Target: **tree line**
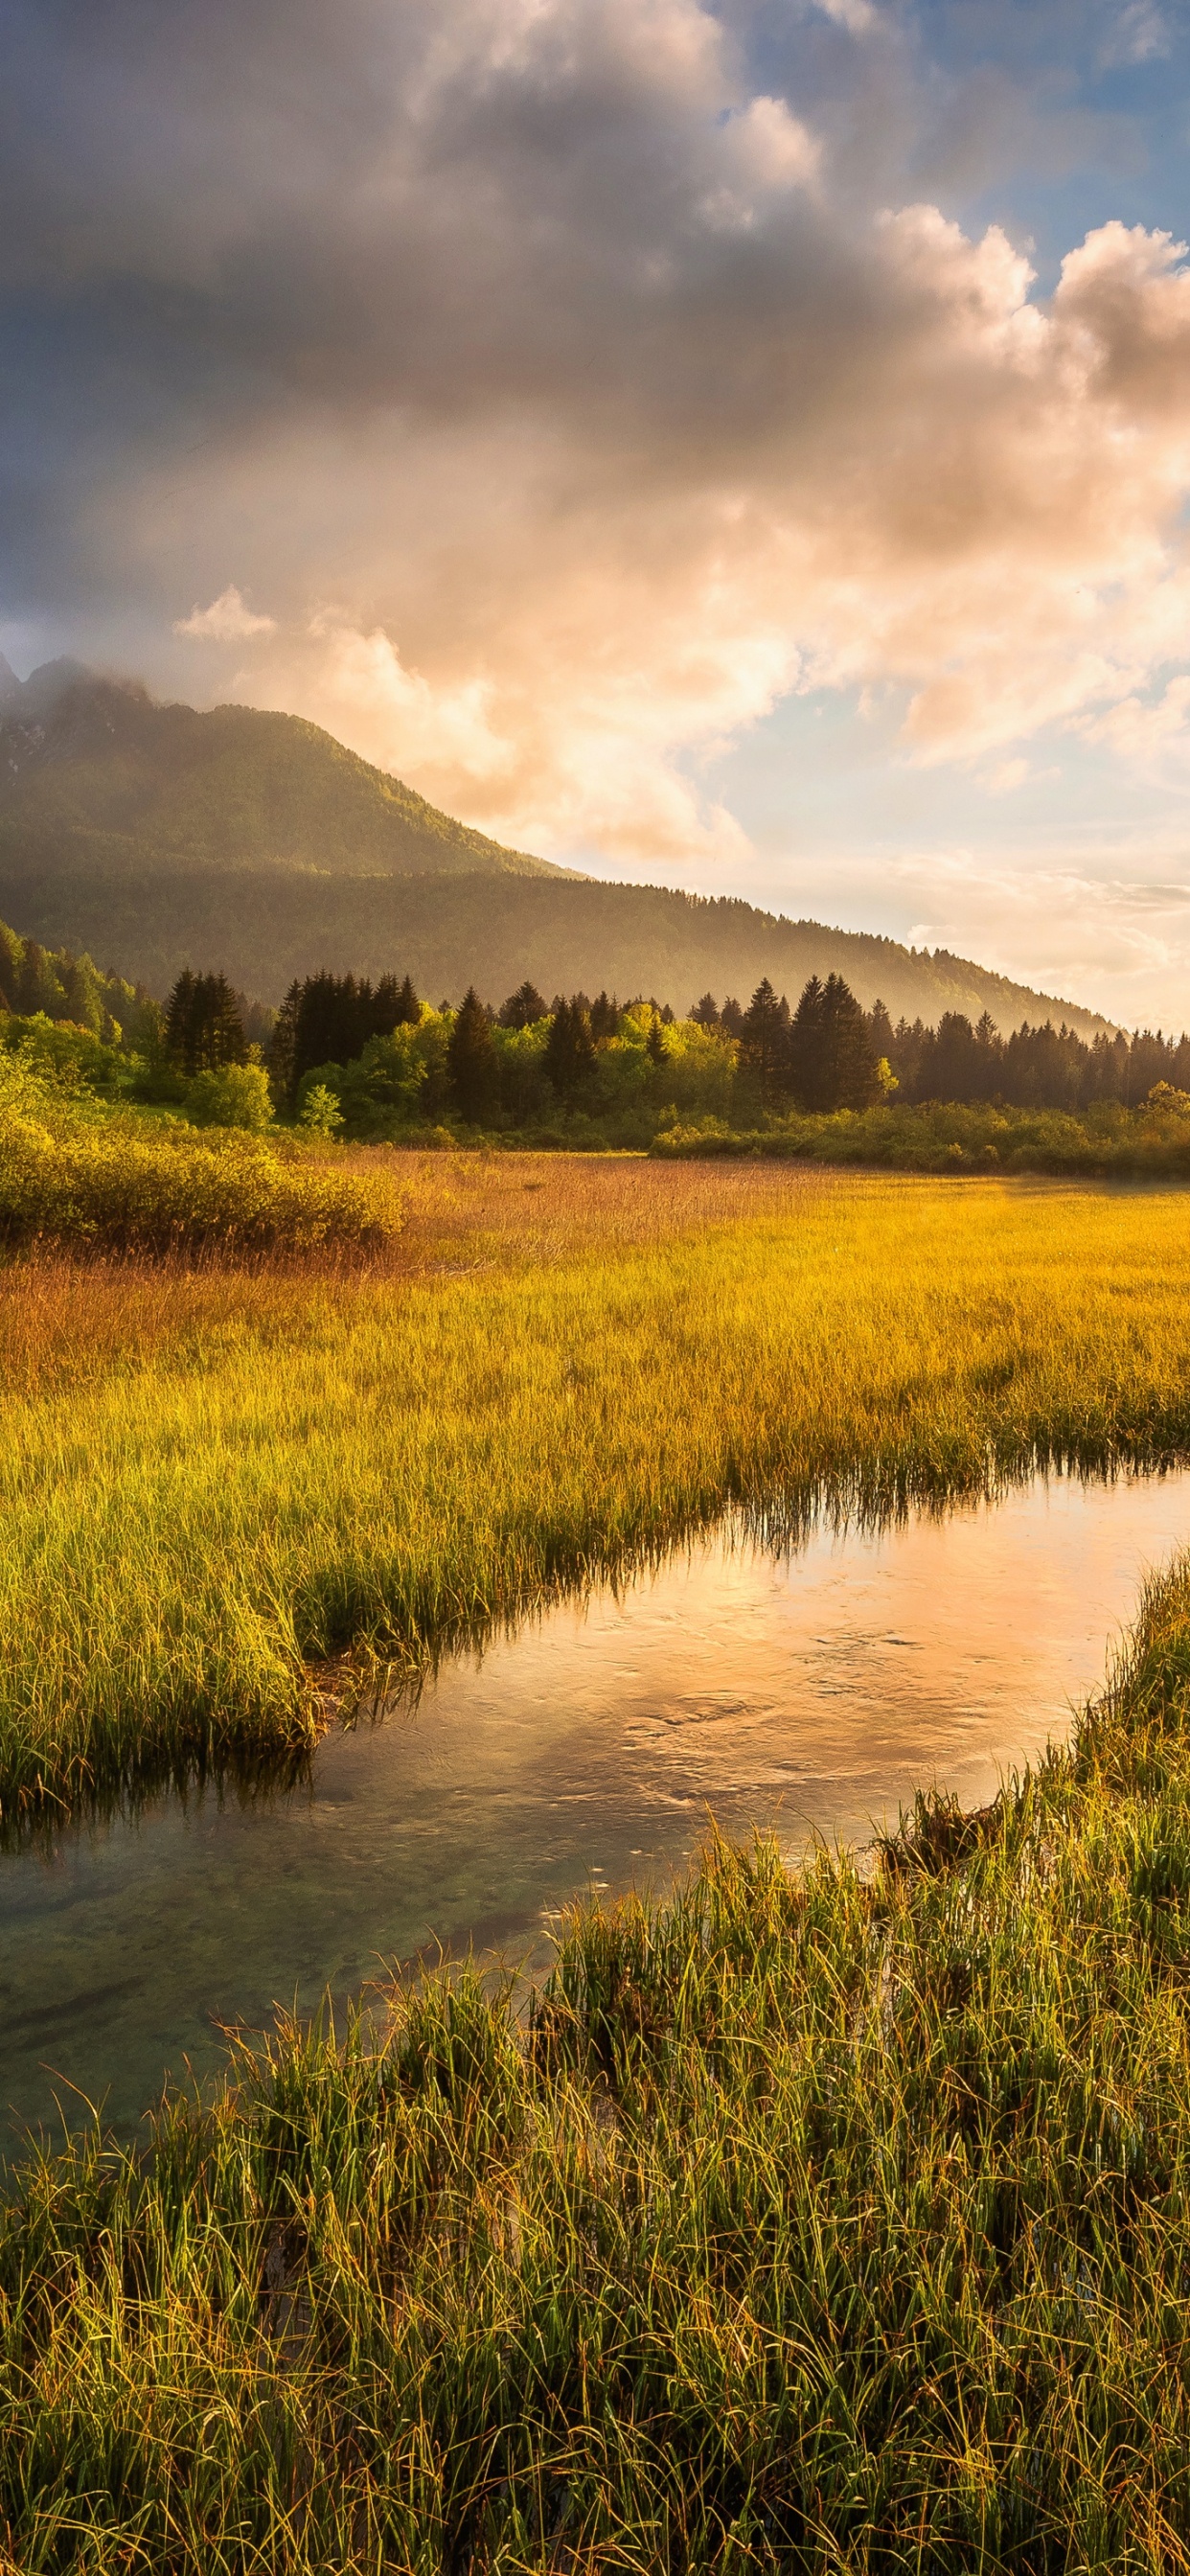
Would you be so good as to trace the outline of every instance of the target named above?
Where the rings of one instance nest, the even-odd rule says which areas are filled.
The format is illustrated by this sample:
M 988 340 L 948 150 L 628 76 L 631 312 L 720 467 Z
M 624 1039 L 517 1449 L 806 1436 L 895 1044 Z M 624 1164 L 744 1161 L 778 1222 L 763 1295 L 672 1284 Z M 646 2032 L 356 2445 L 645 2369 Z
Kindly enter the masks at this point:
M 733 1118 L 867 1108 L 883 1100 L 913 1106 L 937 1101 L 1078 1112 L 1101 1100 L 1136 1108 L 1159 1082 L 1190 1094 L 1190 1038 L 1145 1030 L 1084 1038 L 1066 1025 L 1027 1023 L 1003 1036 L 988 1013 L 977 1022 L 949 1012 L 934 1027 L 902 1018 L 895 1026 L 881 1000 L 866 1011 L 841 975 L 811 976 L 793 1006 L 764 978 L 746 1005 L 705 992 L 681 1022 L 667 1002 L 581 993 L 545 996 L 528 978 L 495 1010 L 471 987 L 460 1006 L 426 1004 L 408 974 L 369 979 L 324 972 L 293 982 L 278 1013 L 248 1002 L 224 974 L 183 971 L 162 1010 L 146 991 L 65 952 L 51 952 L 0 925 L 0 1011 L 69 1023 L 157 1059 L 186 1079 L 265 1056 L 276 1105 L 293 1113 L 315 1074 L 337 1077 L 354 1067 L 356 1094 L 380 1112 L 529 1126 L 557 1109 L 600 1119 L 616 1111 L 674 1100 L 684 1115 L 711 1112 Z
M 682 1027 L 730 1054 L 739 1108 L 766 1112 L 860 1110 L 884 1100 L 916 1105 L 932 1100 L 1080 1109 L 1099 1099 L 1138 1104 L 1159 1081 L 1190 1092 L 1190 1040 L 1147 1031 L 1085 1040 L 1066 1026 L 1028 1024 L 1003 1037 L 988 1013 L 975 1025 L 961 1013 L 946 1013 L 936 1028 L 892 1019 L 879 999 L 866 1011 L 841 974 L 809 977 L 794 1007 L 764 978 L 745 1007 L 733 997 L 700 996 L 683 1025 L 668 1004 L 638 998 L 624 1005 L 606 993 L 544 996 L 528 979 L 495 1010 L 471 987 L 457 1010 L 444 1001 L 432 1015 L 407 974 L 370 981 L 324 972 L 292 984 L 276 1020 L 268 1056 L 275 1091 L 291 1107 L 313 1072 L 351 1065 L 378 1042 L 436 1016 L 444 1034 L 435 1107 L 480 1125 L 509 1105 L 509 1035 L 531 1036 L 540 1084 L 530 1101 L 524 1050 L 517 1051 L 516 1072 L 527 1115 L 540 1110 L 543 1097 L 573 1110 L 594 1096 L 600 1056 L 628 1039 L 651 1066 L 660 1086 L 680 1051 Z

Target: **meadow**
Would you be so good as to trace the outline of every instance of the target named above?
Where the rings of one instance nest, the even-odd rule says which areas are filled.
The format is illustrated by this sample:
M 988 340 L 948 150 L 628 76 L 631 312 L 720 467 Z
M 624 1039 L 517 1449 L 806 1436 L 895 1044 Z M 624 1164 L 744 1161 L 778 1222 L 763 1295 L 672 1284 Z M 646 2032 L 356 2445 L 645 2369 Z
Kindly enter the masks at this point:
M 334 1173 L 399 1191 L 408 1222 L 369 1259 L 315 1251 L 187 1262 L 23 1252 L 0 1275 L 0 1359 L 8 1398 L 0 1480 L 0 1792 L 6 1824 L 173 1772 L 301 1755 L 333 1712 L 340 1685 L 327 1660 L 418 1662 L 610 1567 L 629 1566 L 735 1506 L 772 1515 L 893 1513 L 912 1500 L 985 1490 L 1044 1461 L 1108 1469 L 1190 1450 L 1190 1232 L 1185 1195 L 1171 1190 L 807 1173 L 797 1167 L 402 1153 L 333 1154 Z
M 896 2576 L 1168 2576 L 1190 2557 L 1190 2045 L 1190 1561 L 1153 1585 L 1110 1687 L 1063 1748 L 974 1817 L 924 1802 L 867 1867 L 827 1851 L 792 1878 L 773 1847 L 711 1848 L 668 1902 L 576 1911 L 547 1984 L 519 2011 L 509 1982 L 464 1969 L 383 1993 L 344 2033 L 281 2027 L 262 2056 L 243 2048 L 217 2098 L 166 2097 L 139 2152 L 105 2147 L 95 2130 L 28 2164 L 0 2221 L 0 2552 L 21 2576 L 380 2576 L 513 2576 L 598 2570 Z

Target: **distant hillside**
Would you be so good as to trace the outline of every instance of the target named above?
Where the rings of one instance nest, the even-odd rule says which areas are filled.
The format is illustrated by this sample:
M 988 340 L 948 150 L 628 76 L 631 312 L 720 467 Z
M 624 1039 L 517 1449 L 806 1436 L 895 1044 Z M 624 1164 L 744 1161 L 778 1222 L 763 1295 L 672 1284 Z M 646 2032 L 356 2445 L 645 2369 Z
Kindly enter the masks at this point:
M 792 999 L 811 972 L 841 971 L 866 1006 L 879 995 L 894 1015 L 934 1022 L 947 1010 L 991 1014 L 1001 1029 L 1053 1016 L 1087 1035 L 1107 1024 L 1098 1015 L 941 951 L 914 953 L 895 941 L 768 914 L 742 901 L 587 879 L 502 847 L 444 815 L 310 725 L 292 717 L 227 706 L 202 715 L 59 663 L 21 684 L 0 674 L 0 916 L 45 945 L 87 952 L 163 994 L 184 964 L 223 969 L 240 987 L 276 1003 L 292 979 L 319 969 L 409 972 L 426 997 L 459 999 L 469 983 L 496 1004 L 528 975 L 549 997 L 556 989 L 654 993 L 683 1013 L 705 990 L 746 1000 L 764 974 Z
M 203 713 L 180 704 L 159 705 L 141 687 L 98 679 L 70 661 L 43 666 L 24 685 L 0 673 L 0 869 L 39 862 L 59 873 L 93 876 L 172 868 L 316 867 L 322 875 L 495 874 L 554 878 L 567 873 L 540 859 L 509 850 L 443 814 L 396 779 L 373 767 L 313 724 L 293 716 L 228 705 Z

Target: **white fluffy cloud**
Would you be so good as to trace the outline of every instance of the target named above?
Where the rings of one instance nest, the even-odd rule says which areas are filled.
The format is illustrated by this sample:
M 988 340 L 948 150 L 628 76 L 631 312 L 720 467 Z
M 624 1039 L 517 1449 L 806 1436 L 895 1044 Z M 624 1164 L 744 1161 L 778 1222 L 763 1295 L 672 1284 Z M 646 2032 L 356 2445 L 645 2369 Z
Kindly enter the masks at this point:
M 247 606 L 238 588 L 230 584 L 204 611 L 196 605 L 189 616 L 174 621 L 173 631 L 177 635 L 202 641 L 237 642 L 275 632 L 276 622 L 272 617 L 253 613 Z
M 1045 727 L 1076 726 L 1130 760 L 1186 734 L 1190 686 L 1169 670 L 1190 657 L 1190 582 L 1181 515 L 1190 480 L 1190 278 L 1170 237 L 1108 223 L 1068 256 L 1047 305 L 1034 300 L 1029 264 L 996 227 L 972 241 L 931 207 L 916 205 L 874 223 L 854 256 L 871 318 L 799 398 L 792 367 L 782 400 L 767 389 L 760 424 L 688 454 L 669 425 L 648 454 L 531 409 L 520 421 L 467 425 L 450 448 L 410 425 L 356 424 L 351 444 L 352 507 L 373 534 L 368 587 L 381 612 L 363 620 L 348 596 L 281 622 L 236 686 L 319 717 L 383 763 L 412 772 L 428 792 L 521 839 L 558 849 L 580 840 L 638 859 L 739 842 L 723 815 L 705 813 L 675 754 L 697 755 L 757 719 L 792 687 L 867 687 L 904 693 L 903 755 L 917 763 L 973 762 L 993 790 L 1021 781 L 1021 746 Z M 326 445 L 268 441 L 237 463 L 236 515 L 270 482 L 300 498 L 336 480 Z M 345 562 L 357 541 L 341 521 L 326 537 L 327 561 Z

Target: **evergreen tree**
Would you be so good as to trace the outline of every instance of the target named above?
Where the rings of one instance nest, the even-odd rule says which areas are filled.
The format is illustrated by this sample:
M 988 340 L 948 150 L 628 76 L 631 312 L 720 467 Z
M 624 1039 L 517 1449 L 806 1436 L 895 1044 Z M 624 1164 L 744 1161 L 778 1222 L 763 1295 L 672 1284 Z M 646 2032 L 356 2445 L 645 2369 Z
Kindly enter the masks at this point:
M 799 1107 L 819 1114 L 845 1108 L 859 1109 L 872 1103 L 879 1091 L 878 1058 L 867 1015 L 843 978 L 833 972 L 824 984 L 813 975 L 804 987 L 791 1026 L 789 1048 L 791 1086 Z
M 823 988 L 820 1011 L 819 1083 L 822 1107 L 827 1110 L 847 1109 L 859 1110 L 870 1105 L 878 1095 L 877 1058 L 862 1007 L 842 976 L 832 973 Z
M 394 1025 L 405 1025 L 416 1026 L 420 1021 L 421 1005 L 410 976 L 406 973 L 397 998 L 397 1011 Z
M 447 1049 L 449 1076 L 454 1103 L 466 1122 L 482 1125 L 496 1107 L 499 1085 L 499 1066 L 488 1015 L 473 986 L 469 988 L 454 1023 Z
M 790 1089 L 799 1107 L 807 1110 L 821 1107 L 820 1059 L 822 1050 L 824 988 L 819 978 L 813 974 L 804 986 L 791 1022 L 788 1053 Z
M 664 1066 L 667 1060 L 667 1054 L 662 1033 L 663 1024 L 655 1006 L 646 1040 L 646 1052 L 653 1067 L 657 1070 Z
M 724 1034 L 738 1042 L 742 1039 L 745 1017 L 742 1007 L 735 997 L 726 996 L 719 1015 L 719 1024 Z
M 370 1023 L 364 1043 L 372 1036 L 389 1036 L 398 1024 L 400 1008 L 400 994 L 395 974 L 389 974 L 381 977 L 374 992 L 370 1014 Z
M 720 1024 L 718 1008 L 714 995 L 707 991 L 692 1008 L 689 1016 L 692 1021 L 708 1030 L 716 1029 Z
M 750 1076 L 764 1107 L 772 1107 L 788 1088 L 790 1063 L 790 1021 L 787 1001 L 777 996 L 767 976 L 755 990 L 743 1021 L 740 1042 L 742 1063 Z
M 290 985 L 277 1015 L 267 1052 L 267 1063 L 275 1098 L 289 1107 L 293 1105 L 298 1077 L 296 1051 L 299 1015 L 302 995 L 302 985 L 295 979 Z
M 166 1019 L 166 1051 L 171 1061 L 190 1078 L 199 1073 L 246 1061 L 247 1050 L 242 1022 L 234 993 L 224 974 L 196 975 L 187 968 L 179 976 L 169 996 Z
M 576 996 L 569 1002 L 562 997 L 557 998 L 545 1049 L 543 1069 L 557 1097 L 568 1102 L 580 1094 L 588 1081 L 595 1058 L 595 1048 L 589 1021 L 580 997 Z
M 616 1037 L 619 1032 L 622 1014 L 616 998 L 603 989 L 591 1005 L 589 1018 L 592 1037 L 596 1042 Z
M 27 1017 L 42 1013 L 52 1019 L 64 1015 L 65 995 L 55 970 L 52 957 L 34 939 L 24 942 L 23 957 L 17 980 L 16 1007 L 18 1013 Z
M 889 1013 L 883 1001 L 877 997 L 867 1015 L 868 1030 L 874 1052 L 877 1058 L 885 1057 L 891 1061 L 895 1046 L 895 1034 Z
M 530 980 L 526 979 L 514 994 L 508 997 L 499 1013 L 499 1025 L 507 1029 L 518 1031 L 535 1024 L 548 1016 L 548 1007 L 544 998 Z

